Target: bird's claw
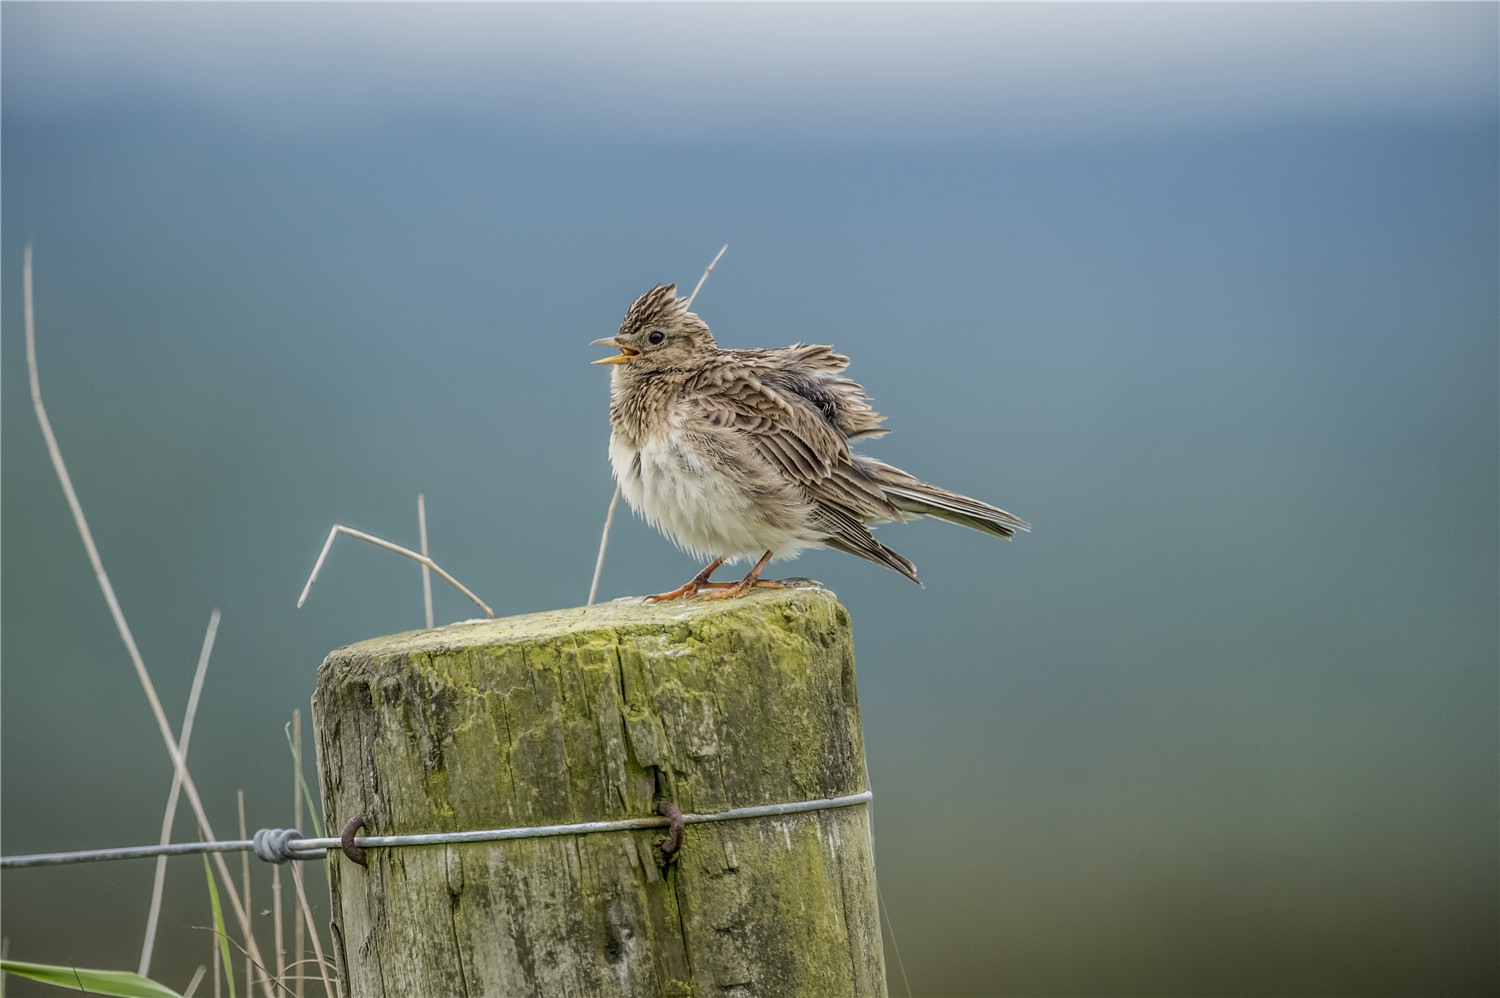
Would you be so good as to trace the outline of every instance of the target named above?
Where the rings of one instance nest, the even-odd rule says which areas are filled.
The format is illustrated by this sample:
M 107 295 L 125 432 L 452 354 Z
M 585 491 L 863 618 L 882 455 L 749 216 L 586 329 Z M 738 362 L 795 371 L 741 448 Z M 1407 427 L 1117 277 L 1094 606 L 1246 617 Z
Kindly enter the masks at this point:
M 717 584 L 725 587 L 722 591 L 703 595 L 703 599 L 718 599 L 741 598 L 749 594 L 753 588 L 769 588 L 774 589 L 787 588 L 784 582 L 776 580 L 751 580 L 747 579 L 734 583 L 723 583 Z
M 642 603 L 657 603 L 681 598 L 688 599 L 696 597 L 701 590 L 706 588 L 723 589 L 738 585 L 738 583 L 724 582 L 701 581 L 694 579 L 675 590 L 661 594 L 649 595 L 643 598 Z
M 682 598 L 691 598 L 696 595 L 699 586 L 694 582 L 690 582 L 674 590 L 667 593 L 648 595 L 642 599 L 642 603 L 651 604 Z

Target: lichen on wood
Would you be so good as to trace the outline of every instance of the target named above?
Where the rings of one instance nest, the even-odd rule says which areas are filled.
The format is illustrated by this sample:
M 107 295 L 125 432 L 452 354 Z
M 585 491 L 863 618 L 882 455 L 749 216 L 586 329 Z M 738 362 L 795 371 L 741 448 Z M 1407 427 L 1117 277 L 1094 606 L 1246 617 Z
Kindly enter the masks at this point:
M 866 789 L 849 616 L 831 593 L 814 589 L 759 591 L 741 600 L 597 605 L 396 635 L 339 649 L 322 664 L 314 706 L 325 811 L 331 828 L 362 812 L 369 835 L 541 825 L 652 816 L 661 797 L 689 813 L 849 795 Z M 600 995 L 737 996 L 886 994 L 867 806 L 688 826 L 681 850 L 668 861 L 658 848 L 665 828 L 444 846 L 370 849 L 367 870 L 341 859 L 331 864 L 334 917 L 350 993 L 357 995 Z

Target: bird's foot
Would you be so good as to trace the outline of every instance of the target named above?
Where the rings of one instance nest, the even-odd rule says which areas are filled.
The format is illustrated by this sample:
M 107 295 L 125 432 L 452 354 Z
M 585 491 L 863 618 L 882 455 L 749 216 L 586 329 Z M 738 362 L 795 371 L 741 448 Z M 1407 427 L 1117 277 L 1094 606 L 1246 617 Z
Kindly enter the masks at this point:
M 650 603 L 656 603 L 683 598 L 691 598 L 695 596 L 702 585 L 696 580 L 692 580 L 682 586 L 672 591 L 660 594 L 647 595 L 643 598 L 643 602 Z
M 691 580 L 675 590 L 665 593 L 645 596 L 642 602 L 655 603 L 682 598 L 693 598 L 704 588 L 728 588 L 736 583 L 709 581 L 710 576 L 723 562 L 725 558 L 721 557 L 716 559 Z
M 720 599 L 741 598 L 749 594 L 752 589 L 759 588 L 765 588 L 774 589 L 787 588 L 782 581 L 774 580 L 753 580 L 748 579 L 733 583 L 718 583 L 713 585 L 726 587 L 720 591 L 704 595 L 704 599 Z
M 725 589 L 737 586 L 741 583 L 730 582 L 701 581 L 695 578 L 677 589 L 666 593 L 650 595 L 643 598 L 643 602 L 655 603 L 677 599 L 692 599 L 705 589 Z

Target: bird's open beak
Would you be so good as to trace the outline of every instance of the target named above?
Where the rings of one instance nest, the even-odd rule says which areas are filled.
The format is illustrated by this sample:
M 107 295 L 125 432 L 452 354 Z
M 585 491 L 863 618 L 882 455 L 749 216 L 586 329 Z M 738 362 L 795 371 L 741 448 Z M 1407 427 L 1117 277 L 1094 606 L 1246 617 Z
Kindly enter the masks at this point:
M 594 341 L 589 345 L 617 347 L 621 351 L 619 355 L 599 359 L 590 363 L 594 364 L 621 364 L 626 363 L 636 357 L 640 356 L 641 351 L 618 342 L 617 338 L 611 337 Z

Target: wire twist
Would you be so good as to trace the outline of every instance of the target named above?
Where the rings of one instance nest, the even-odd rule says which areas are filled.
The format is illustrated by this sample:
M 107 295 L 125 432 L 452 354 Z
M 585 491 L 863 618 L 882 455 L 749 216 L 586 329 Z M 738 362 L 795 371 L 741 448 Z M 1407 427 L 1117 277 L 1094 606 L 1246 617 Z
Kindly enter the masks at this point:
M 252 840 L 254 853 L 263 861 L 282 865 L 292 859 L 303 859 L 289 850 L 290 842 L 303 838 L 302 834 L 294 829 L 260 829 L 254 835 Z

